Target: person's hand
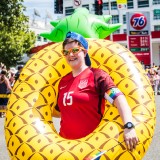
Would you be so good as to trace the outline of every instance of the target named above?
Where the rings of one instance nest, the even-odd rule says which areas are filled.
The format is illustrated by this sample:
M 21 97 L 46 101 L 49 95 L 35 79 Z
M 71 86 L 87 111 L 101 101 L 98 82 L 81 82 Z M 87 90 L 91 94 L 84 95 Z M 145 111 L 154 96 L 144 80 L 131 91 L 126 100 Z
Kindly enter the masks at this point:
M 133 149 L 135 149 L 137 144 L 138 144 L 139 141 L 137 136 L 136 133 L 135 129 L 134 128 L 130 129 L 126 129 L 128 128 L 124 129 L 124 139 L 128 150 L 133 151 Z

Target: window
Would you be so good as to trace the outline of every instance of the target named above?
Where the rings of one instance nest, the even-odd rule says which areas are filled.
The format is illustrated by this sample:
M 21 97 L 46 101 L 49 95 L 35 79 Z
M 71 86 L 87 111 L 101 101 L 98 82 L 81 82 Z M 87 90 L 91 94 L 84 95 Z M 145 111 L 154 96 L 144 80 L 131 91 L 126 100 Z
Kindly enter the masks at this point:
M 123 29 L 123 33 L 126 34 L 127 33 L 127 29 Z
M 39 35 L 37 35 L 37 41 L 41 41 L 41 36 Z
M 154 27 L 154 31 L 160 31 L 160 25 L 155 25 Z
M 116 30 L 116 31 L 112 33 L 114 34 L 119 34 L 120 32 L 120 30 Z
M 111 2 L 111 10 L 117 10 L 117 2 Z
M 112 23 L 115 24 L 115 23 L 119 23 L 119 15 L 113 15 L 112 18 Z
M 138 8 L 150 7 L 149 6 L 149 0 L 138 0 Z
M 123 24 L 126 24 L 126 15 L 123 15 Z
M 86 5 L 82 5 L 82 7 L 87 8 L 89 11 L 89 5 L 88 4 Z
M 43 38 L 43 41 L 46 42 L 47 42 L 47 38 Z
M 153 19 L 156 20 L 160 20 L 160 15 L 154 15 Z
M 72 7 L 66 7 L 65 10 L 65 16 L 71 15 L 74 11 L 74 8 Z
M 103 3 L 103 10 L 109 10 L 109 3 Z
M 160 18 L 160 9 L 154 9 L 153 12 L 153 19 L 155 20 L 159 20 Z
M 131 9 L 134 8 L 133 0 L 128 0 L 127 3 L 127 9 Z
M 153 5 L 160 4 L 160 0 L 153 0 Z
M 110 5 L 111 9 L 112 10 L 117 10 L 117 3 L 115 2 L 110 2 L 111 7 Z M 108 3 L 104 2 L 103 5 L 103 10 L 109 10 L 109 3 L 107 2 Z

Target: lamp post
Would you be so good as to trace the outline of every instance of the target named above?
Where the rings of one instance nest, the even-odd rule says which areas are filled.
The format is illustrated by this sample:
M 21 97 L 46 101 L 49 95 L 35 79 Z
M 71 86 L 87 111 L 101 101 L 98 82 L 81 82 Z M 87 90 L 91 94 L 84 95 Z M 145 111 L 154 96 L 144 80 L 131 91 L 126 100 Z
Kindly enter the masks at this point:
M 108 0 L 109 13 L 110 16 L 111 14 L 111 4 L 110 0 Z M 110 37 L 111 42 L 113 40 L 113 36 L 111 32 Z M 109 22 L 109 24 L 112 24 L 112 17 Z

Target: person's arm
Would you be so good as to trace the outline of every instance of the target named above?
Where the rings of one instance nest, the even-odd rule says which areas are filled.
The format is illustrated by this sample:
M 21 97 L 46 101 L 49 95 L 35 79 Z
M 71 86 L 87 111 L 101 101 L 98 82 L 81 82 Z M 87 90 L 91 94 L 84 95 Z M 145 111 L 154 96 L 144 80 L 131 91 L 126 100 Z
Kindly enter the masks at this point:
M 112 88 L 108 90 L 105 94 L 105 99 L 109 101 L 110 103 L 115 105 L 117 108 L 124 125 L 128 123 L 129 122 L 133 123 L 132 122 L 132 113 L 130 108 L 125 97 L 121 91 L 117 88 Z M 138 140 L 135 129 L 134 128 L 134 127 L 130 129 L 126 128 L 124 130 L 124 138 L 127 148 L 131 150 L 132 151 L 136 146 L 138 142 Z
M 4 80 L 8 90 L 11 91 L 12 89 L 9 81 L 7 77 L 5 76 L 4 75 Z
M 132 113 L 130 108 L 124 95 L 121 95 L 117 97 L 114 101 L 114 105 L 117 106 L 119 113 L 123 121 L 123 124 L 127 124 L 128 122 L 132 122 Z M 138 142 L 139 141 L 134 128 L 129 129 L 125 128 L 124 131 L 124 136 L 125 142 L 127 146 L 127 148 L 131 150 L 132 151 L 135 147 L 136 149 L 136 146 Z
M 132 113 L 130 108 L 128 104 L 124 95 L 119 95 L 114 101 L 113 103 L 118 109 L 120 115 L 124 124 L 126 124 L 128 122 L 132 122 Z

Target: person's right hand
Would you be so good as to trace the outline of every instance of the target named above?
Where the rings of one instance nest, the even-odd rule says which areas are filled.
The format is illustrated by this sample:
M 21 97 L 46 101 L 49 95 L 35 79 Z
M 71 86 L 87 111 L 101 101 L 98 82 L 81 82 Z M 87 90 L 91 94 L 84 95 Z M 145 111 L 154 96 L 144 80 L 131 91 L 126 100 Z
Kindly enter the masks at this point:
M 126 129 L 128 128 L 124 129 L 124 139 L 128 150 L 133 151 L 133 149 L 135 149 L 137 144 L 138 144 L 139 141 L 137 136 L 136 133 L 135 129 L 134 128 L 130 129 Z

